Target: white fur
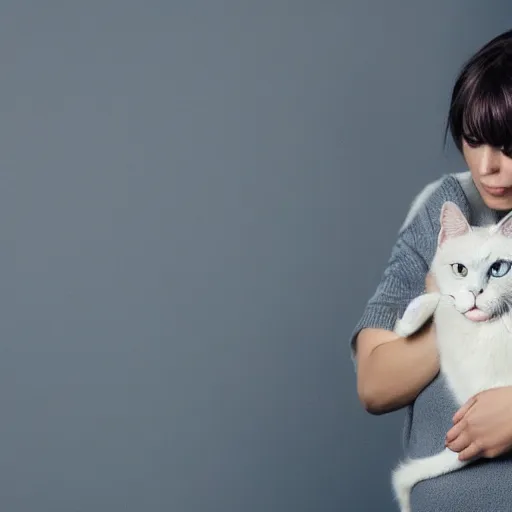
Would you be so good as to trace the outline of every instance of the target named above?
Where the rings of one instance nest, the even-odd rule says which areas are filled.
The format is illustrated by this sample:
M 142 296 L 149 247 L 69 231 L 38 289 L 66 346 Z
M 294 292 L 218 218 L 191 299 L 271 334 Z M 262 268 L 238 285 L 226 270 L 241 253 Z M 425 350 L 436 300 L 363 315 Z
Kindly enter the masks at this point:
M 460 406 L 477 393 L 490 388 L 512 385 L 512 342 L 511 338 L 512 316 L 512 268 L 502 277 L 489 277 L 489 268 L 496 260 L 512 260 L 512 212 L 496 225 L 484 227 L 470 227 L 457 205 L 446 202 L 442 209 L 438 248 L 431 267 L 432 272 L 440 289 L 439 293 L 425 294 L 412 301 L 401 319 L 397 323 L 394 331 L 402 337 L 415 333 L 433 314 L 441 370 L 450 392 Z M 410 512 L 410 493 L 413 486 L 420 481 L 460 469 L 469 463 L 458 461 L 458 453 L 446 449 L 434 456 L 406 460 L 400 463 L 392 475 L 393 490 L 402 512 Z M 476 307 L 484 314 L 498 315 L 485 321 L 473 321 L 464 315 L 471 307 Z M 461 263 L 468 269 L 467 276 L 457 275 L 452 268 L 452 263 Z

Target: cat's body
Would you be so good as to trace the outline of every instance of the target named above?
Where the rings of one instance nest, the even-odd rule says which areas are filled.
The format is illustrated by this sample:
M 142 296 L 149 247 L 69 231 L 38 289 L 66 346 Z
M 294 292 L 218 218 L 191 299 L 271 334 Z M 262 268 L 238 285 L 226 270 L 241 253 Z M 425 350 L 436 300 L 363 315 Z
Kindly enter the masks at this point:
M 482 228 L 470 227 L 459 209 L 452 203 L 446 203 L 441 214 L 441 229 L 438 246 L 431 268 L 439 288 L 439 292 L 422 295 L 412 302 L 395 328 L 398 335 L 407 336 L 415 332 L 433 315 L 440 362 L 440 370 L 457 404 L 461 406 L 477 393 L 491 388 L 512 385 L 512 214 L 507 215 L 498 225 Z M 410 512 L 410 490 L 419 481 L 462 468 L 469 462 L 459 462 L 457 453 L 447 449 L 434 456 L 403 461 L 393 473 L 393 488 L 402 512 Z

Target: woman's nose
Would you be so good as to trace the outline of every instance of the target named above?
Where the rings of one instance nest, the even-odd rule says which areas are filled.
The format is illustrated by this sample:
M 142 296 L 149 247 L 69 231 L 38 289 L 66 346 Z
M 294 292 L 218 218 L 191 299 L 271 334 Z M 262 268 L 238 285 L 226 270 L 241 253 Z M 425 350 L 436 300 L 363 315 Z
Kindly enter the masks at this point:
M 482 154 L 480 162 L 480 167 L 479 171 L 482 176 L 498 173 L 501 168 L 501 161 L 502 153 L 500 150 L 487 145 L 482 148 Z

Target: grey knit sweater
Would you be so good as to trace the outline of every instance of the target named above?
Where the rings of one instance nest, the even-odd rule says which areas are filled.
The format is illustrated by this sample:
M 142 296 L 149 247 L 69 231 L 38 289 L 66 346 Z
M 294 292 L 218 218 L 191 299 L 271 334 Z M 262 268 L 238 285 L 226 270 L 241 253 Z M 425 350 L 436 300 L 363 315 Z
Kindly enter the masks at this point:
M 448 200 L 457 204 L 467 217 L 472 225 L 484 225 L 498 221 L 501 215 L 485 206 L 468 172 L 445 176 L 426 187 L 414 202 L 402 227 L 379 286 L 369 301 L 351 337 L 351 347 L 353 356 L 355 337 L 362 328 L 371 327 L 392 330 L 397 317 L 402 315 L 410 300 L 423 292 L 425 277 L 435 253 L 439 228 L 441 205 Z M 412 512 L 512 512 L 512 456 L 503 456 L 495 459 L 484 459 L 453 473 L 421 482 L 414 487 L 412 494 Z M 413 404 L 407 407 L 403 434 L 404 456 L 417 457 L 432 455 L 444 449 L 444 440 L 446 433 L 452 426 L 452 417 L 458 408 L 442 380 L 440 375 L 422 391 Z

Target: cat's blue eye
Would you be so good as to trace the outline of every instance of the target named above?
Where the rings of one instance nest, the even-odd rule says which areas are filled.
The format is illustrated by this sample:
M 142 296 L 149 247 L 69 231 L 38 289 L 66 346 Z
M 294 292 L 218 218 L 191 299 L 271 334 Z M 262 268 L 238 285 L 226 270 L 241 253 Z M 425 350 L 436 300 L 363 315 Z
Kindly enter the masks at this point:
M 493 277 L 502 277 L 507 274 L 510 270 L 512 266 L 512 263 L 508 261 L 502 260 L 498 260 L 500 261 L 497 261 L 491 265 L 490 270 L 490 275 Z
M 453 263 L 451 266 L 453 273 L 458 277 L 466 277 L 468 273 L 468 271 L 467 267 L 460 263 Z

